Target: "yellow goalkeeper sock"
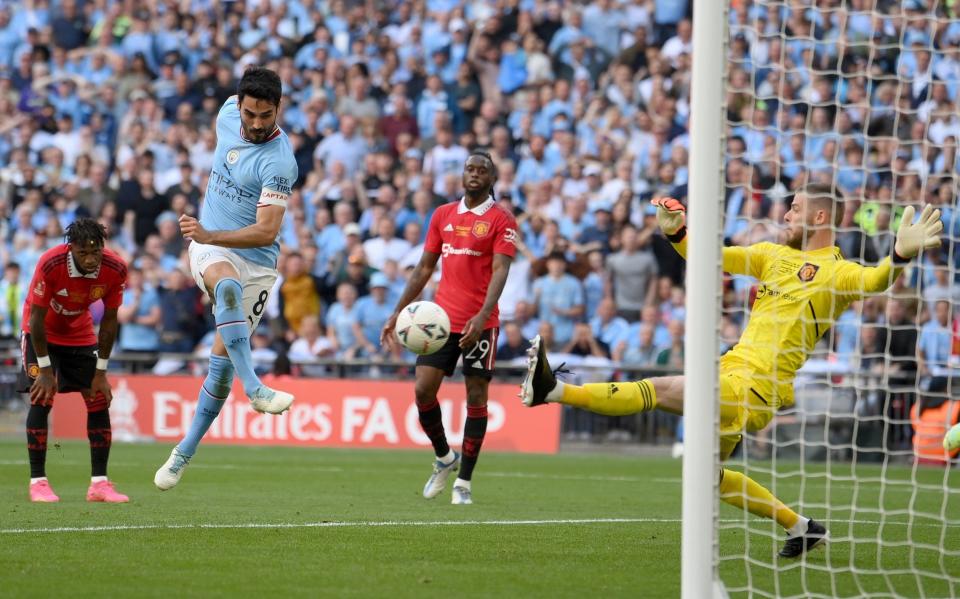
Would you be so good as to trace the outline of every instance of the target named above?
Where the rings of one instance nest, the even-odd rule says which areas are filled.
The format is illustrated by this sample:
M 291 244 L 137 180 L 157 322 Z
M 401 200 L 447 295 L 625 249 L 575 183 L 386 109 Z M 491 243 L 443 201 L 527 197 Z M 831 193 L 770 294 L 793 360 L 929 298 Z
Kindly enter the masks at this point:
M 563 384 L 562 395 L 559 402 L 570 406 L 582 408 L 595 413 L 611 416 L 620 416 L 649 411 L 655 408 L 657 404 L 654 386 L 648 379 L 634 382 L 602 383 L 593 383 L 582 386 Z
M 748 511 L 752 514 L 775 520 L 785 529 L 790 530 L 797 524 L 800 516 L 781 502 L 768 490 L 744 474 L 727 469 L 722 469 L 719 484 L 720 497 L 724 502 Z

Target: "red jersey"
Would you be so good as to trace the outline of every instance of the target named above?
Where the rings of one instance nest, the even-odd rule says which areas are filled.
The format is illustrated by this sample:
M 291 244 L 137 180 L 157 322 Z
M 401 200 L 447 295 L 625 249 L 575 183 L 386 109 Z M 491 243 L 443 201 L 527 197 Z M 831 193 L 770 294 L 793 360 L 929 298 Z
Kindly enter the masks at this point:
M 493 254 L 501 254 L 514 257 L 516 252 L 517 225 L 513 215 L 499 207 L 491 198 L 469 211 L 463 200 L 446 204 L 436 209 L 429 223 L 424 250 L 442 255 L 440 281 L 435 300 L 447 313 L 450 319 L 452 332 L 462 332 L 466 322 L 482 308 L 492 275 Z M 499 311 L 496 304 L 484 328 L 499 326 Z
M 102 299 L 106 308 L 117 308 L 122 304 L 123 292 L 127 276 L 127 267 L 119 255 L 108 249 L 104 249 L 101 265 L 96 272 L 84 275 L 76 267 L 68 244 L 61 244 L 47 251 L 41 256 L 30 284 L 28 298 L 24 305 L 22 319 L 22 331 L 29 333 L 29 321 L 31 304 L 49 308 L 44 321 L 48 343 L 67 346 L 89 346 L 97 343 L 89 306 Z

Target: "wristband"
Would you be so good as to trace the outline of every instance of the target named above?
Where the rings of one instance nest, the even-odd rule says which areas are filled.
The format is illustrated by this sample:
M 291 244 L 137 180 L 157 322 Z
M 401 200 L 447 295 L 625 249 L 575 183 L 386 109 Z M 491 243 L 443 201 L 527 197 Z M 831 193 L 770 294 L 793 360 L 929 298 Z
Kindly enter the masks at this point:
M 894 265 L 903 265 L 908 263 L 913 259 L 904 257 L 899 255 L 895 248 L 892 254 L 891 260 Z
M 51 360 L 49 356 L 37 356 L 37 365 L 41 368 L 47 368 L 51 367 Z
M 680 243 L 686 237 L 687 233 L 687 228 L 685 225 L 672 234 L 667 234 L 666 237 L 671 243 Z
M 96 370 L 106 371 L 108 368 L 109 358 L 98 358 L 96 362 Z

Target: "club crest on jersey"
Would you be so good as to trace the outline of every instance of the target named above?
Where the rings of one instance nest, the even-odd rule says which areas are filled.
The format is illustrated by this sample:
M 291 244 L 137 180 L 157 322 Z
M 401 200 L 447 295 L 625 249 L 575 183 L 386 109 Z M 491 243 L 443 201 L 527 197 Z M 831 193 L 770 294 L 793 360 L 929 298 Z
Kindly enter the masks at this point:
M 482 221 L 476 221 L 473 226 L 472 233 L 476 238 L 482 238 L 489 234 L 492 225 L 488 222 Z
M 37 378 L 40 372 L 40 369 L 37 363 L 30 363 L 27 368 L 27 373 L 29 377 L 33 379 Z
M 90 299 L 97 300 L 103 298 L 105 295 L 106 287 L 101 285 L 93 286 L 90 292 Z
M 817 265 L 807 262 L 802 265 L 797 273 L 798 278 L 803 282 L 809 282 L 814 279 L 820 267 Z
M 239 150 L 233 149 L 228 151 L 226 155 L 226 162 L 229 164 L 234 164 L 238 161 L 240 154 Z

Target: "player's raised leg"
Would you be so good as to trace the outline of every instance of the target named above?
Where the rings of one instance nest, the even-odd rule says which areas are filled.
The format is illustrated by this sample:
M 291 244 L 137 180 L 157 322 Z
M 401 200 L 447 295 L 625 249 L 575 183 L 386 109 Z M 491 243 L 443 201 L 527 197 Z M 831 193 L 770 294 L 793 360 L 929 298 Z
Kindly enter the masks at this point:
M 86 500 L 92 502 L 125 503 L 129 501 L 128 496 L 117 492 L 107 475 L 107 467 L 112 441 L 112 430 L 110 421 L 108 400 L 104 395 L 87 390 L 80 391 L 87 410 L 87 432 L 90 449 L 91 463 L 91 482 L 87 492 Z
M 234 369 L 229 357 L 216 353 L 224 354 L 225 350 L 218 338 L 210 357 L 208 372 L 199 392 L 198 403 L 189 429 L 183 440 L 173 448 L 168 459 L 155 474 L 154 482 L 158 489 L 167 490 L 175 486 L 183 475 L 183 471 L 195 453 L 201 440 L 220 412 L 230 392 L 234 376 Z
M 243 288 L 240 282 L 240 277 L 235 268 L 228 262 L 222 261 L 211 265 L 203 272 L 203 280 L 208 289 L 212 290 L 213 308 L 218 335 L 233 366 L 254 409 L 260 412 L 278 414 L 288 409 L 294 400 L 293 394 L 271 389 L 262 383 L 254 370 L 250 340 L 251 332 L 243 306 Z
M 581 386 L 567 384 L 557 380 L 555 371 L 551 369 L 540 335 L 531 340 L 531 347 L 528 351 L 528 370 L 522 383 L 520 396 L 525 406 L 531 407 L 551 402 L 585 409 L 592 412 L 612 416 L 620 416 L 649 411 L 658 407 L 666 411 L 677 413 L 682 412 L 682 377 L 661 377 L 632 382 L 593 383 Z
M 416 369 L 415 395 L 420 425 L 432 444 L 435 455 L 433 470 L 423 489 L 423 496 L 428 499 L 436 497 L 443 491 L 450 475 L 460 467 L 460 455 L 451 449 L 447 440 L 442 419 L 442 412 L 438 401 L 437 394 L 445 374 L 444 370 L 432 366 L 418 365 Z

